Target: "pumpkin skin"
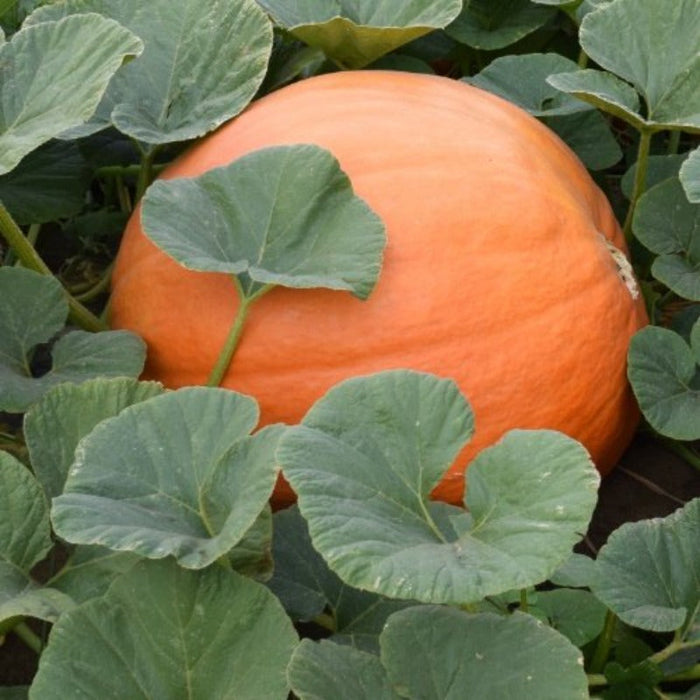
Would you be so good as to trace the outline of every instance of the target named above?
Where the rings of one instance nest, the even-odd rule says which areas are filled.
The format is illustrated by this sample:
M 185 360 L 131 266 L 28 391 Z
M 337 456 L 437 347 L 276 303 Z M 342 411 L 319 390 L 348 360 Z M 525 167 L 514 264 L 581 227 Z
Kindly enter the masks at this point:
M 387 369 L 411 368 L 455 379 L 475 412 L 475 434 L 432 495 L 452 503 L 462 503 L 465 467 L 476 453 L 513 428 L 556 428 L 585 444 L 602 475 L 610 471 L 629 442 L 638 421 L 638 410 L 626 379 L 626 354 L 630 337 L 647 322 L 641 296 L 619 266 L 624 240 L 609 204 L 574 154 L 549 130 L 520 109 L 491 94 L 448 78 L 387 71 L 354 71 L 319 76 L 290 85 L 255 102 L 245 112 L 191 148 L 162 175 L 168 178 L 195 176 L 259 148 L 280 144 L 313 143 L 331 150 L 349 177 L 355 190 L 385 221 L 388 241 L 378 285 L 366 302 L 338 291 L 275 288 L 252 306 L 240 345 L 222 385 L 254 396 L 261 405 L 261 423 L 297 423 L 316 400 L 341 379 Z M 143 336 L 150 348 L 145 375 L 171 387 L 204 384 L 229 331 L 238 303 L 233 284 L 226 274 L 187 271 L 155 247 L 143 233 L 138 209 L 128 223 L 114 269 L 111 320 L 114 328 L 133 330 Z M 294 494 L 280 481 L 272 501 L 278 505 L 290 502 Z

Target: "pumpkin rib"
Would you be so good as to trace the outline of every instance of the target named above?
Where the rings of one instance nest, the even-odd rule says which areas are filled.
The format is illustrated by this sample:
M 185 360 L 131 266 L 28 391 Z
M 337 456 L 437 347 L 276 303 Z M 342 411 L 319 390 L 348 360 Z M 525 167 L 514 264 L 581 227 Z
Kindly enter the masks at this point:
M 437 498 L 461 503 L 464 467 L 476 453 L 511 428 L 556 428 L 584 442 L 602 473 L 610 470 L 631 438 L 639 415 L 626 378 L 626 351 L 630 336 L 647 321 L 641 298 L 633 298 L 603 237 L 626 253 L 623 236 L 605 197 L 570 150 L 552 132 L 517 107 L 469 85 L 440 77 L 381 71 L 353 71 L 309 78 L 261 98 L 240 115 L 191 148 L 164 173 L 164 177 L 193 176 L 227 163 L 259 147 L 311 142 L 329 149 L 339 161 L 357 192 L 385 221 L 388 238 L 382 271 L 375 289 L 365 303 L 340 291 L 274 289 L 254 304 L 238 350 L 223 385 L 253 395 L 261 404 L 262 421 L 295 423 L 334 384 L 351 376 L 402 367 L 454 378 L 475 409 L 476 433 L 435 492 Z M 127 225 L 113 275 L 112 322 L 115 328 L 129 328 L 143 335 L 150 349 L 146 375 L 174 387 L 205 382 L 228 330 L 238 301 L 227 275 L 186 271 L 158 250 L 142 233 L 138 209 Z M 278 488 L 277 502 L 289 502 L 290 492 Z

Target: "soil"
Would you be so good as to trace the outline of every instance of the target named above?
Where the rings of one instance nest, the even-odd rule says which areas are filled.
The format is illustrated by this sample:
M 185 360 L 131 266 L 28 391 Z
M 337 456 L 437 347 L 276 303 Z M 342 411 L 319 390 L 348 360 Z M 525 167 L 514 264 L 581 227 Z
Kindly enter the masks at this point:
M 623 523 L 668 515 L 689 500 L 700 496 L 700 471 L 691 466 L 650 436 L 642 434 L 638 436 L 622 458 L 618 467 L 602 482 L 599 494 L 599 501 L 585 539 L 578 549 L 593 556 L 605 542 L 609 534 Z M 3 643 L 0 637 L 0 686 L 29 684 L 36 671 L 37 657 L 14 634 L 8 634 Z M 40 634 L 40 627 L 36 625 L 35 630 Z

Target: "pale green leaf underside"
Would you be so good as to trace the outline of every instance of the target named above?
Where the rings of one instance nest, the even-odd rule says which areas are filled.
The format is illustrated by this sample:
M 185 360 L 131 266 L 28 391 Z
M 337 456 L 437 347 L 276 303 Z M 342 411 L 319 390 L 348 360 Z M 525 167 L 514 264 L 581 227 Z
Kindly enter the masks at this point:
M 530 34 L 544 25 L 554 16 L 556 9 L 548 7 L 535 5 L 528 0 L 472 0 L 464 4 L 464 8 L 454 22 L 447 27 L 446 32 L 458 41 L 476 49 L 490 50 L 498 50 L 510 45 Z
M 188 140 L 205 134 L 240 112 L 254 96 L 264 76 L 272 45 L 272 29 L 269 20 L 253 0 L 151 0 L 145 3 L 140 0 L 70 0 L 66 3 L 48 5 L 33 14 L 31 20 L 37 22 L 78 13 L 95 12 L 111 17 L 140 36 L 145 46 L 143 55 L 120 71 L 112 82 L 98 111 L 95 128 L 103 128 L 111 122 L 121 131 L 145 143 L 156 144 Z
M 162 386 L 154 382 L 140 382 L 132 378 L 109 378 L 101 377 L 85 381 L 81 384 L 64 384 L 51 388 L 27 413 L 24 420 L 24 433 L 33 469 L 49 499 L 61 494 L 78 443 L 101 421 L 116 415 L 126 407 L 162 393 Z
M 571 94 L 588 103 L 620 118 L 638 128 L 646 127 L 647 121 L 640 115 L 640 108 L 639 97 L 634 89 L 627 83 L 613 75 L 599 70 L 587 69 L 572 72 L 560 73 L 549 76 L 546 81 L 559 90 Z
M 300 287 L 323 287 L 349 291 L 361 298 L 368 297 L 378 277 L 385 240 L 383 223 L 361 199 L 354 195 L 350 181 L 329 152 L 314 145 L 268 147 L 242 157 L 227 166 L 214 169 L 198 177 L 156 181 L 144 196 L 142 219 L 145 232 L 159 247 L 185 267 L 198 270 L 223 272 L 242 275 L 256 283 Z
M 301 513 L 307 519 L 314 546 L 346 584 L 396 598 L 460 604 L 544 581 L 568 555 L 587 525 L 595 503 L 598 477 L 584 449 L 577 443 L 553 431 L 513 432 L 496 445 L 482 452 L 469 467 L 467 504 L 471 512 L 429 501 L 429 494 L 471 434 L 471 412 L 452 382 L 408 371 L 394 371 L 348 381 L 335 387 L 311 409 L 300 426 L 290 429 L 282 438 L 278 454 L 281 467 L 298 495 Z
M 470 700 L 572 700 L 589 698 L 588 687 L 581 652 L 559 633 L 530 616 L 518 613 L 511 616 L 501 616 L 487 613 L 469 614 L 453 608 L 426 605 L 407 609 L 391 616 L 380 638 L 382 663 L 395 687 L 401 689 L 402 696 L 427 700 L 461 700 L 468 696 Z
M 314 642 L 305 638 L 294 652 L 287 673 L 292 690 L 300 700 L 313 700 L 323 698 L 333 698 L 333 700 L 357 700 L 361 699 L 384 700 L 398 700 L 401 696 L 396 693 L 380 660 L 376 655 L 325 640 Z
M 203 568 L 231 550 L 243 538 L 266 505 L 276 478 L 274 450 L 280 430 L 274 426 L 249 436 L 259 417 L 255 400 L 228 390 L 209 388 L 188 388 L 158 396 L 127 408 L 113 418 L 105 420 L 80 442 L 62 495 L 53 500 L 52 518 L 56 531 L 67 541 L 79 544 L 98 544 L 156 559 L 174 555 L 183 567 Z
M 646 121 L 657 126 L 686 127 L 700 129 L 700 54 L 697 49 L 700 32 L 700 4 L 695 0 L 675 0 L 661 3 L 656 0 L 617 0 L 587 15 L 582 22 L 579 37 L 581 45 L 588 55 L 598 64 L 632 84 L 646 100 Z
M 628 376 L 642 412 L 653 428 L 663 435 L 679 440 L 700 439 L 700 352 L 695 352 L 687 345 L 681 336 L 670 330 L 658 327 L 648 327 L 638 332 L 631 340 L 628 356 Z
M 625 524 L 613 533 L 599 554 L 597 561 L 599 574 L 593 590 L 600 599 L 627 624 L 656 632 L 668 632 L 684 628 L 692 623 L 700 610 L 700 559 L 698 555 L 698 543 L 700 539 L 700 499 L 696 498 L 667 517 Z M 638 574 L 644 570 L 644 577 Z
M 14 168 L 22 158 L 39 146 L 70 128 L 81 124 L 92 116 L 111 78 L 127 57 L 139 54 L 144 46 L 137 37 L 118 23 L 95 14 L 85 14 L 54 22 L 48 22 L 22 29 L 0 48 L 0 174 L 5 174 Z
M 696 148 L 688 157 L 681 167 L 680 172 L 680 179 L 688 200 L 696 204 L 700 204 L 700 148 Z
M 285 670 L 298 639 L 292 625 L 276 599 L 260 584 L 217 566 L 201 571 L 186 571 L 170 561 L 141 562 L 115 582 L 104 597 L 92 600 L 61 616 L 52 631 L 51 642 L 42 655 L 40 666 L 32 686 L 33 696 L 48 699 L 112 697 L 149 700 L 160 698 L 183 700 L 236 698 L 243 700 L 286 700 L 289 691 Z M 251 671 L 260 668 L 262 658 L 264 662 L 263 672 Z
M 456 17 L 462 7 L 458 0 L 439 0 L 429 3 L 418 0 L 380 0 L 370 3 L 358 3 L 346 0 L 308 0 L 302 3 L 290 3 L 283 0 L 259 0 L 259 4 L 270 13 L 273 18 L 306 44 L 323 50 L 326 55 L 344 66 L 357 69 L 363 67 L 399 47 L 435 29 L 444 27 Z
M 637 238 L 648 248 L 658 255 L 652 266 L 652 274 L 668 287 L 682 297 L 700 302 L 700 204 L 689 202 L 684 189 L 678 178 L 674 177 L 659 184 L 646 191 L 640 199 L 636 208 L 633 221 L 633 230 Z

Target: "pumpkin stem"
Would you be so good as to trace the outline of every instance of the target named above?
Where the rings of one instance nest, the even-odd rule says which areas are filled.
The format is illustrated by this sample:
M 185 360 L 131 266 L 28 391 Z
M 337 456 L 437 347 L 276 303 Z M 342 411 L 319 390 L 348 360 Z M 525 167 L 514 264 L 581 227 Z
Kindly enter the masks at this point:
M 240 304 L 233 323 L 223 347 L 208 379 L 206 386 L 213 387 L 220 385 L 226 373 L 237 348 L 249 310 L 253 303 L 275 286 L 271 284 L 264 285 L 251 295 L 246 295 L 237 276 L 233 276 L 234 281 L 240 300 Z

